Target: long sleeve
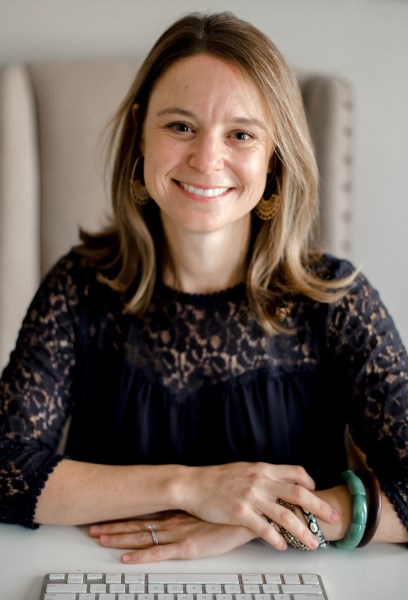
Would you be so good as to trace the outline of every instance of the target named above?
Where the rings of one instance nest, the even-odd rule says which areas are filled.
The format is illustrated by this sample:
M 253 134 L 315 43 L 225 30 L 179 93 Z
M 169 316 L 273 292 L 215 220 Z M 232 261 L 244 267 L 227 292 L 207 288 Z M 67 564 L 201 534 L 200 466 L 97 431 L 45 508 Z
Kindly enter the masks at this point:
M 69 275 L 69 260 L 62 260 L 50 273 L 40 287 L 24 319 L 15 349 L 11 355 L 9 363 L 3 373 L 0 385 L 0 521 L 20 524 L 30 527 L 37 527 L 33 522 L 37 499 L 49 475 L 61 458 L 56 452 L 61 432 L 69 410 L 73 387 L 75 331 L 71 308 L 74 303 L 74 287 Z
M 383 490 L 391 501 L 404 524 L 408 529 L 408 360 L 406 351 L 393 321 L 378 294 L 364 277 L 359 275 L 350 291 L 341 300 L 330 307 L 329 332 L 330 347 L 336 361 L 341 367 L 341 372 L 350 384 L 351 399 L 349 419 L 350 431 L 357 445 L 365 452 L 368 464 L 378 476 Z

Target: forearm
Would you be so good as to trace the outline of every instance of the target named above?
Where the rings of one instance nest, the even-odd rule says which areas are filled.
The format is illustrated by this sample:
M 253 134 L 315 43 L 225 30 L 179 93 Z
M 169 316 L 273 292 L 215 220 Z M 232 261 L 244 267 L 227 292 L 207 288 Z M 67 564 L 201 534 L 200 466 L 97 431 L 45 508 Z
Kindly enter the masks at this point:
M 321 521 L 319 523 L 321 529 L 326 538 L 330 541 L 340 540 L 344 537 L 351 523 L 352 512 L 352 505 L 350 493 L 345 485 L 341 485 L 327 490 L 316 492 L 317 495 L 328 502 L 337 510 L 340 515 L 339 523 L 331 524 Z M 401 543 L 408 542 L 408 532 L 399 518 L 393 506 L 386 495 L 382 492 L 382 506 L 381 515 L 378 527 L 372 541 L 382 542 Z
M 116 466 L 92 464 L 69 460 L 62 460 L 49 477 L 37 503 L 35 518 L 35 523 L 46 524 L 77 525 L 125 518 L 177 508 L 174 483 L 178 475 L 184 468 L 177 465 L 153 466 Z

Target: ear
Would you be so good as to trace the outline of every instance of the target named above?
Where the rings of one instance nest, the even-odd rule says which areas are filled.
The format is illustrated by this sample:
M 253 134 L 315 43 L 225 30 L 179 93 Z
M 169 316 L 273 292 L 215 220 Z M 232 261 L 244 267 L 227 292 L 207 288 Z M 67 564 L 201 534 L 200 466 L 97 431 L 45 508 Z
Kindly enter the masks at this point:
M 134 125 L 137 128 L 139 125 L 139 104 L 135 103 L 134 103 L 131 110 L 132 112 L 132 117 Z M 143 128 L 140 134 L 140 148 L 142 155 L 144 152 L 144 145 Z

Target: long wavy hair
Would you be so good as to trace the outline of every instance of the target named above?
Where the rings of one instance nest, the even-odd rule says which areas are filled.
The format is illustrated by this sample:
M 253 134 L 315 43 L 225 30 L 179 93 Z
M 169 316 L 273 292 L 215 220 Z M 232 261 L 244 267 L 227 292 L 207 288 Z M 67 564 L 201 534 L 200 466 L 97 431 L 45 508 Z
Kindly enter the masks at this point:
M 96 234 L 81 232 L 82 246 L 80 250 L 97 266 L 99 279 L 122 294 L 125 300 L 125 311 L 142 316 L 150 303 L 162 263 L 164 244 L 159 208 L 152 200 L 145 208 L 132 201 L 129 186 L 133 166 L 140 153 L 141 132 L 154 85 L 168 68 L 180 59 L 201 54 L 208 54 L 235 64 L 260 92 L 274 134 L 276 171 L 279 181 L 281 200 L 278 211 L 271 221 L 261 221 L 252 214 L 252 240 L 249 252 L 246 284 L 250 310 L 264 330 L 269 334 L 282 330 L 281 322 L 294 296 L 302 295 L 321 302 L 330 302 L 338 298 L 352 281 L 352 277 L 339 281 L 332 281 L 319 277 L 314 267 L 319 255 L 312 238 L 318 211 L 318 173 L 297 78 L 271 40 L 258 29 L 229 12 L 211 14 L 192 13 L 175 22 L 158 39 L 141 66 L 128 92 L 111 122 L 110 148 L 115 149 L 111 187 L 114 220 L 108 227 Z M 133 115 L 133 106 L 138 104 L 138 118 L 136 124 Z

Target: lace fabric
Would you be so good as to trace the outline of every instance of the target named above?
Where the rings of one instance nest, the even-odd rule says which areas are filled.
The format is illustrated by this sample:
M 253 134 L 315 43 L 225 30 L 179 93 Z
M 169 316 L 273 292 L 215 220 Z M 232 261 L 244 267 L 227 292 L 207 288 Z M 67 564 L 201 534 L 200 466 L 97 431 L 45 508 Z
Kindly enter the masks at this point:
M 321 486 L 335 485 L 346 460 L 343 442 L 344 426 L 348 423 L 356 443 L 362 448 L 404 523 L 408 526 L 408 435 L 407 431 L 408 375 L 407 355 L 393 323 L 375 291 L 363 276 L 358 277 L 353 287 L 340 301 L 326 305 L 299 298 L 286 322 L 295 329 L 295 334 L 267 337 L 249 315 L 244 284 L 213 295 L 190 295 L 159 287 L 151 307 L 143 320 L 123 313 L 119 297 L 97 282 L 94 271 L 72 252 L 57 264 L 38 290 L 21 329 L 17 345 L 0 383 L 0 520 L 32 526 L 36 501 L 49 474 L 61 458 L 56 452 L 64 423 L 70 414 L 72 419 L 67 451 L 73 459 L 122 464 L 179 462 L 186 464 L 212 464 L 237 460 L 261 460 L 304 465 Z M 351 265 L 326 256 L 320 268 L 330 277 L 342 277 L 351 271 Z

